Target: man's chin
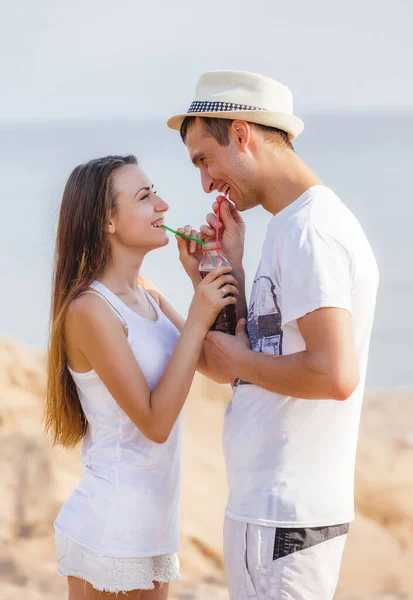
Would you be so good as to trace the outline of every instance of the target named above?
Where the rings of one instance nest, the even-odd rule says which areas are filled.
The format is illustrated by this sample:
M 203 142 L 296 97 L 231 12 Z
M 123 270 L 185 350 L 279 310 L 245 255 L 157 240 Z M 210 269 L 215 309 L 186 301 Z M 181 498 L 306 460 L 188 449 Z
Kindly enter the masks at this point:
M 260 201 L 256 194 L 252 191 L 244 195 L 240 195 L 237 197 L 232 198 L 230 193 L 230 199 L 232 203 L 239 212 L 243 212 L 250 209 L 260 205 Z
M 243 201 L 245 202 L 234 203 L 235 207 L 239 212 L 243 212 L 252 208 L 259 205 L 259 204 L 260 203 L 255 200 L 254 201 L 248 202 Z

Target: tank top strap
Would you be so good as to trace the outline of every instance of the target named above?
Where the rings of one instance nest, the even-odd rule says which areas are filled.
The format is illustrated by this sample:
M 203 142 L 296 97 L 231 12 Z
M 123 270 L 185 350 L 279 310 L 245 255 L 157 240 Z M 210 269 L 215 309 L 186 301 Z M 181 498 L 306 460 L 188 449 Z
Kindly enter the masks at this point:
M 90 287 L 101 293 L 117 310 L 123 317 L 125 321 L 129 321 L 131 316 L 141 319 L 143 322 L 147 322 L 151 324 L 158 324 L 163 321 L 163 314 L 159 306 L 155 300 L 145 289 L 141 284 L 139 284 L 142 288 L 149 302 L 152 306 L 157 316 L 156 320 L 147 319 L 134 312 L 131 308 L 126 305 L 109 289 L 98 281 L 94 281 Z
M 90 286 L 92 289 L 85 292 L 86 293 L 93 293 L 103 298 L 110 306 L 120 319 L 126 329 L 127 333 L 131 332 L 130 331 L 130 327 L 128 323 L 128 319 L 122 302 L 107 288 L 95 280 Z
M 154 309 L 157 316 L 158 321 L 163 319 L 165 316 L 160 308 L 160 307 L 156 301 L 148 291 L 140 284 L 148 300 Z

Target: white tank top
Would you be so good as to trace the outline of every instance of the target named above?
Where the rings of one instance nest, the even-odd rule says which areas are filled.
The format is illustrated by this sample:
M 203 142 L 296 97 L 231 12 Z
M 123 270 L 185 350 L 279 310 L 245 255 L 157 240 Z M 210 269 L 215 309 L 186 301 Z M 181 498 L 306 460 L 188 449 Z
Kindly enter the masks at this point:
M 179 550 L 181 469 L 182 411 L 166 443 L 158 444 L 147 439 L 118 405 L 94 370 L 84 373 L 76 373 L 69 368 L 77 388 L 80 401 L 88 423 L 82 449 L 83 478 L 61 509 L 54 525 L 67 535 L 96 552 L 117 557 L 145 557 L 171 553 Z M 157 314 L 157 321 L 148 320 L 138 315 L 101 283 L 95 282 L 90 286 L 104 297 L 123 320 L 128 330 L 128 341 L 150 389 L 153 390 L 167 366 L 180 333 L 162 312 L 154 300 L 146 294 Z

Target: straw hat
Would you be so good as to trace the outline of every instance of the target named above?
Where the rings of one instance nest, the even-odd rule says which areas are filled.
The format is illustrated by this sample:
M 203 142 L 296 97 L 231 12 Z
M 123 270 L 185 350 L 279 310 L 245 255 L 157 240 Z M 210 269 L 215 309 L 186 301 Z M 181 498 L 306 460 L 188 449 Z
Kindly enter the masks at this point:
M 293 115 L 293 99 L 289 88 L 273 79 L 258 74 L 240 71 L 217 71 L 204 73 L 197 82 L 195 98 L 186 113 L 173 116 L 166 123 L 172 129 L 179 130 L 184 119 L 188 116 L 199 116 L 232 119 L 239 119 L 280 129 L 288 133 L 291 140 L 296 137 L 303 131 L 304 125 L 299 118 Z

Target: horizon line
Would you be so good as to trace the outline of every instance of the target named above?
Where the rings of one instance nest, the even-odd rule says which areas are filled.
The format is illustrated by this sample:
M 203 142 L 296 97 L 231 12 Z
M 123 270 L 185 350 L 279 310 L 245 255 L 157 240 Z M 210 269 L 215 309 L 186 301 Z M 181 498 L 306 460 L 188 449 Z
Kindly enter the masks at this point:
M 36 124 L 49 123 L 83 122 L 98 123 L 101 122 L 129 122 L 131 121 L 142 122 L 146 120 L 152 122 L 169 119 L 170 114 L 158 113 L 148 113 L 141 115 L 104 115 L 95 117 L 91 117 L 84 115 L 51 116 L 51 117 L 42 116 L 34 117 L 25 116 L 6 118 L 0 116 L 0 126 L 7 125 Z M 358 114 L 369 115 L 387 114 L 391 116 L 399 114 L 402 116 L 407 115 L 413 115 L 413 106 L 392 107 L 380 106 L 361 106 L 357 107 L 325 107 L 306 109 L 296 113 L 303 116 L 330 116 Z

